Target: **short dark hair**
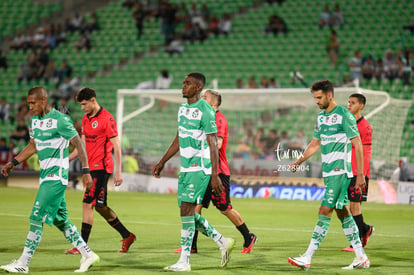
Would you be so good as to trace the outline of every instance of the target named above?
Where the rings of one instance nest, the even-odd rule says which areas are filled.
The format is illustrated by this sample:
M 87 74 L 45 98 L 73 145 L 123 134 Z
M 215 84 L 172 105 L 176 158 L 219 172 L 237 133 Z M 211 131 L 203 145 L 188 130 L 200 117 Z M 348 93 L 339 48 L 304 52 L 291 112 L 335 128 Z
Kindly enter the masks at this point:
M 311 87 L 311 93 L 315 92 L 316 91 L 322 90 L 323 94 L 324 93 L 332 92 L 332 95 L 334 95 L 334 90 L 333 83 L 328 80 L 320 80 L 315 82 L 314 82 Z
M 192 77 L 198 80 L 202 85 L 204 87 L 206 80 L 205 76 L 201 73 L 195 72 L 191 72 L 193 73 L 190 73 L 186 76 Z
M 349 97 L 349 98 L 354 97 L 358 99 L 359 103 L 364 105 L 365 107 L 366 102 L 366 98 L 363 94 L 357 93 L 353 93 L 355 94 L 351 94 Z
M 79 103 L 80 102 L 84 100 L 89 100 L 93 98 L 96 98 L 96 95 L 95 90 L 92 89 L 87 87 L 83 87 L 78 93 L 76 97 L 76 99 Z
M 48 93 L 47 93 L 46 89 L 40 86 L 34 86 L 36 87 L 32 87 L 28 92 L 28 96 L 32 96 L 32 95 L 39 99 L 43 98 L 47 98 L 48 97 Z

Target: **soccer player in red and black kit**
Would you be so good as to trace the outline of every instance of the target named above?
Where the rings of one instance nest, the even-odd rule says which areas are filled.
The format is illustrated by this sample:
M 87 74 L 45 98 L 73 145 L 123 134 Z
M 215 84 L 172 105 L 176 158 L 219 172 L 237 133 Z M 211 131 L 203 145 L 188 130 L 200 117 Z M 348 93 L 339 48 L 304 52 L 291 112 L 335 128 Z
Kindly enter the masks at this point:
M 362 193 L 355 189 L 356 175 L 356 167 L 355 150 L 352 146 L 352 156 L 351 163 L 354 176 L 351 180 L 348 190 L 348 198 L 350 201 L 350 208 L 354 219 L 358 227 L 362 246 L 365 247 L 369 238 L 375 230 L 374 226 L 367 225 L 364 221 L 361 209 L 361 201 L 367 201 L 368 187 L 370 172 L 371 145 L 372 143 L 372 128 L 366 119 L 362 115 L 362 111 L 366 103 L 366 99 L 364 95 L 356 93 L 349 96 L 348 106 L 348 110 L 353 113 L 357 122 L 357 125 L 363 147 L 364 165 L 363 173 L 365 177 L 366 184 L 364 190 L 363 188 Z M 342 249 L 342 251 L 349 252 L 354 252 L 352 246 Z
M 250 253 L 258 238 L 252 233 L 249 230 L 238 211 L 232 208 L 230 197 L 230 171 L 226 156 L 226 152 L 228 133 L 228 127 L 226 117 L 217 109 L 221 104 L 221 96 L 218 91 L 209 89 L 205 91 L 202 97 L 205 100 L 211 105 L 216 112 L 216 119 L 219 155 L 219 164 L 218 171 L 223 187 L 222 193 L 218 196 L 213 193 L 211 185 L 209 184 L 204 195 L 202 203 L 196 206 L 196 212 L 200 214 L 203 207 L 208 208 L 211 200 L 216 208 L 232 222 L 240 232 L 244 239 L 244 244 L 241 253 Z M 193 240 L 191 251 L 193 253 L 197 253 L 197 241 L 198 231 L 196 231 Z M 180 252 L 180 248 L 175 250 L 176 252 Z
M 135 235 L 129 231 L 120 221 L 115 213 L 107 204 L 107 183 L 113 171 L 113 167 L 112 150 L 114 150 L 115 165 L 114 182 L 115 186 L 121 185 L 123 180 L 121 170 L 121 148 L 117 130 L 117 125 L 112 115 L 105 109 L 99 105 L 96 99 L 96 94 L 93 89 L 85 87 L 80 90 L 76 98 L 85 114 L 82 120 L 82 140 L 85 142 L 91 175 L 93 180 L 93 186 L 89 192 L 85 192 L 83 200 L 83 216 L 81 234 L 83 239 L 87 242 L 91 231 L 94 219 L 93 207 L 122 237 L 122 247 L 119 253 L 126 253 L 131 245 L 136 239 Z M 78 254 L 77 248 L 66 250 L 65 253 L 70 254 Z M 70 154 L 69 159 L 71 160 L 77 157 L 77 152 L 76 150 Z

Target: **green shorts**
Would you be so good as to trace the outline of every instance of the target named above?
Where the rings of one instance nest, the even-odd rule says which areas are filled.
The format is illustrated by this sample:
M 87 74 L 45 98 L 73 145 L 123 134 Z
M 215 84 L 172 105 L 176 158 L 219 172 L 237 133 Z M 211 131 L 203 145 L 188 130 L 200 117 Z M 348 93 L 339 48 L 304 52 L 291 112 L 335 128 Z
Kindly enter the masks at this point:
M 190 172 L 180 173 L 178 184 L 178 205 L 181 206 L 181 202 L 187 202 L 192 203 L 201 204 L 203 197 L 207 187 L 210 180 L 211 175 L 206 175 L 202 170 L 197 172 Z
M 320 204 L 331 208 L 342 209 L 344 206 L 349 204 L 348 195 L 348 189 L 351 179 L 345 174 L 340 175 L 324 177 L 325 192 L 324 197 Z
M 67 186 L 55 181 L 45 181 L 40 185 L 30 217 L 31 220 L 39 221 L 45 223 L 49 225 L 58 224 L 64 222 L 68 219 L 68 214 L 66 206 L 65 195 L 65 190 Z

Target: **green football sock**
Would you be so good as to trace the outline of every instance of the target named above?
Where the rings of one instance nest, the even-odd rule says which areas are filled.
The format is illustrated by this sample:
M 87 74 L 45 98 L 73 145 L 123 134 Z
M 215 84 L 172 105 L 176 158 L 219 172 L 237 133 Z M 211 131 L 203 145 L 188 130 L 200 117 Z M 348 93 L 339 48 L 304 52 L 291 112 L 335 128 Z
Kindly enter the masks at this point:
M 190 260 L 190 255 L 195 229 L 195 221 L 194 216 L 182 216 L 181 219 L 182 224 L 181 237 L 181 247 L 182 249 L 179 262 L 183 262 L 189 264 Z
M 312 257 L 325 237 L 329 228 L 330 224 L 331 218 L 324 215 L 318 215 L 318 220 L 313 232 L 311 241 L 305 254 L 306 255 L 310 257 Z
M 355 253 L 357 257 L 362 257 L 365 253 L 362 247 L 362 246 L 359 235 L 359 231 L 357 226 L 352 216 L 353 215 L 350 215 L 341 220 L 344 233 L 347 239 L 351 244 L 354 249 Z
M 41 240 L 43 232 L 43 223 L 39 221 L 31 220 L 30 221 L 30 228 L 25 244 L 23 252 L 19 260 L 27 266 L 29 266 L 30 262 L 31 259 L 33 255 Z
M 211 226 L 205 218 L 197 213 L 195 213 L 195 223 L 196 229 L 203 233 L 205 235 L 211 238 L 217 243 L 220 245 L 221 245 L 220 240 L 222 237 L 222 236 L 216 229 Z
M 71 221 L 68 220 L 63 223 L 64 224 L 56 225 L 61 231 L 63 231 L 65 238 L 75 247 L 79 250 L 83 257 L 87 257 L 91 255 L 92 255 L 92 251 L 87 244 L 82 238 L 80 234 L 75 225 L 73 225 Z

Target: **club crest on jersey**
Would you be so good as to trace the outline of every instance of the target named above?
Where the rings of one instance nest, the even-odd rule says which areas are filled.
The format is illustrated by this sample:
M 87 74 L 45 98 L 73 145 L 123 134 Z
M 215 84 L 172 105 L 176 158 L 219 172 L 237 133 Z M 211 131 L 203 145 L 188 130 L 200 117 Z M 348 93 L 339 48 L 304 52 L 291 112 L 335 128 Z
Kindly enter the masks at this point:
M 46 127 L 48 128 L 52 127 L 52 119 L 48 119 L 50 120 L 46 123 Z
M 98 121 L 94 121 L 92 124 L 92 128 L 94 128 L 94 129 L 98 127 Z
M 192 116 L 193 118 L 197 118 L 199 115 L 199 110 L 197 109 L 193 111 Z

